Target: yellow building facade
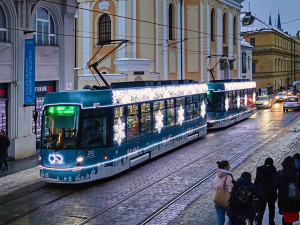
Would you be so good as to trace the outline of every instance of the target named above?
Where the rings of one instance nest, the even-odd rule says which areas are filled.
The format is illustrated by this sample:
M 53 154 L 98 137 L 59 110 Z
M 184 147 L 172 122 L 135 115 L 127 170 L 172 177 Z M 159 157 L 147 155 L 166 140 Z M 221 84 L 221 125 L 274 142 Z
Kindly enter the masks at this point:
M 240 78 L 240 40 L 239 36 L 240 30 L 240 13 L 242 0 L 165 0 L 149 0 L 145 1 L 135 0 L 118 1 L 114 0 L 88 1 L 81 0 L 79 6 L 79 12 L 76 21 L 76 60 L 78 86 L 79 90 L 86 84 L 95 84 L 95 80 L 86 64 L 89 59 L 97 50 L 94 46 L 100 41 L 125 39 L 131 41 L 132 45 L 123 46 L 98 65 L 98 69 L 109 83 L 125 81 L 193 79 L 207 83 L 213 76 L 218 79 Z M 114 47 L 113 45 L 105 45 L 96 57 L 100 58 Z M 212 73 L 207 70 L 211 69 Z
M 271 86 L 273 90 L 277 90 L 281 87 L 287 88 L 292 85 L 292 82 L 300 79 L 300 41 L 297 37 L 292 37 L 286 33 L 270 25 L 264 23 L 254 16 L 249 13 L 248 14 L 249 21 L 243 18 L 242 31 L 242 35 L 248 43 L 249 42 L 254 48 L 253 50 L 252 67 L 252 72 L 253 80 L 257 82 L 257 88 L 263 89 Z

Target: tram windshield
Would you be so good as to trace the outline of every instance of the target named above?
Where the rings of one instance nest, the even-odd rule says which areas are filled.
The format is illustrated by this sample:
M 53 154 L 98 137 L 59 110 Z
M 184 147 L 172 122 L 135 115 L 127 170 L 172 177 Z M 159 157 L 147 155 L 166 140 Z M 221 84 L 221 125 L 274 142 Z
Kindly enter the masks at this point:
M 44 116 L 41 141 L 42 143 L 42 147 L 50 149 L 69 149 L 76 148 L 78 144 L 78 130 L 79 110 L 80 112 L 79 106 L 66 106 L 60 105 L 58 106 L 49 106 L 45 108 L 44 112 Z

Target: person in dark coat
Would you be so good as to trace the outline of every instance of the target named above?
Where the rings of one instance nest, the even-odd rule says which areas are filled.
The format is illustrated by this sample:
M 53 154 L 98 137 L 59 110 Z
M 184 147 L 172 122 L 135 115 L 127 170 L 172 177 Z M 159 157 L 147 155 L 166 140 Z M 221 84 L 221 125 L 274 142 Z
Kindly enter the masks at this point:
M 293 156 L 295 163 L 297 169 L 300 169 L 300 154 L 298 153 L 294 154 Z
M 6 135 L 4 130 L 1 130 L 0 133 L 0 171 L 2 170 L 2 166 L 4 162 L 5 164 L 5 169 L 8 169 L 8 166 L 6 160 L 7 155 L 8 151 L 8 147 L 10 146 L 10 141 L 8 137 Z
M 237 208 L 233 208 L 229 206 L 227 210 L 227 214 L 230 218 L 231 224 L 232 225 L 238 224 L 237 218 L 239 217 L 244 218 L 251 219 L 249 220 L 253 222 L 255 213 L 253 209 L 252 204 L 248 204 L 244 209 Z M 264 201 L 265 201 L 265 197 L 263 193 L 251 182 L 251 173 L 247 172 L 243 172 L 240 178 L 238 178 L 236 182 L 242 184 L 246 186 L 251 190 L 253 197 L 257 197 L 259 202 Z
M 265 161 L 264 165 L 258 167 L 256 173 L 256 177 L 254 183 L 264 194 L 266 198 L 266 202 L 262 201 L 260 205 L 259 204 L 258 214 L 257 219 L 258 217 L 258 225 L 261 225 L 266 206 L 266 203 L 268 203 L 269 213 L 269 225 L 275 225 L 274 219 L 275 215 L 275 203 L 277 200 L 277 191 L 274 185 L 275 179 L 276 179 L 277 171 L 273 164 L 273 159 L 269 157 Z
M 279 172 L 278 170 L 277 176 L 275 180 L 275 186 L 278 190 L 278 202 L 279 212 L 283 215 L 282 222 L 283 225 L 291 225 L 294 223 L 292 222 L 287 222 L 288 217 L 292 217 L 296 219 L 295 220 L 299 219 L 300 203 L 290 198 L 289 198 L 288 194 L 289 190 L 289 184 L 291 181 L 295 181 L 299 188 L 300 186 L 300 173 L 297 177 L 297 171 L 295 163 L 294 160 L 292 156 L 287 156 L 282 163 L 282 167 L 283 167 Z

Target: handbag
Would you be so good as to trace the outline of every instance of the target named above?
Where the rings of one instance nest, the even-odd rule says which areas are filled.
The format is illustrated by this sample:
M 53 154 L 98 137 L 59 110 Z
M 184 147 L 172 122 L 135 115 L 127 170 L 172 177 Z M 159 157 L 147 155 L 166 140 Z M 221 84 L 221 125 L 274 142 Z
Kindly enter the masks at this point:
M 296 181 L 297 181 L 298 173 L 297 174 L 295 180 L 289 183 L 288 196 L 289 198 L 294 200 L 298 202 L 300 202 L 300 191 Z
M 230 192 L 229 192 L 227 184 L 226 185 L 227 175 L 223 184 L 219 186 L 217 186 L 216 192 L 214 198 L 214 203 L 215 203 L 223 207 L 227 207 L 229 203 L 228 203 L 230 196 Z

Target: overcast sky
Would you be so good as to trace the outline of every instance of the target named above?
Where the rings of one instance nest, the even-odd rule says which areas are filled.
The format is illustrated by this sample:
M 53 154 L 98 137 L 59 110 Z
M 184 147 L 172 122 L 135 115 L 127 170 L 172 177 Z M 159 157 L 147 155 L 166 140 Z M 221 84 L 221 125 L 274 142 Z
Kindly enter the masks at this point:
M 295 35 L 298 30 L 300 30 L 300 0 L 246 0 L 242 3 L 243 7 L 242 11 L 249 11 L 249 1 L 250 3 L 250 11 L 259 18 L 263 21 L 267 23 L 269 22 L 269 16 L 271 12 L 272 24 L 273 26 L 275 23 L 275 18 L 277 22 L 278 15 L 278 11 L 280 14 L 281 24 L 282 29 L 289 32 L 290 34 Z M 293 20 L 297 20 L 293 22 L 288 22 Z

